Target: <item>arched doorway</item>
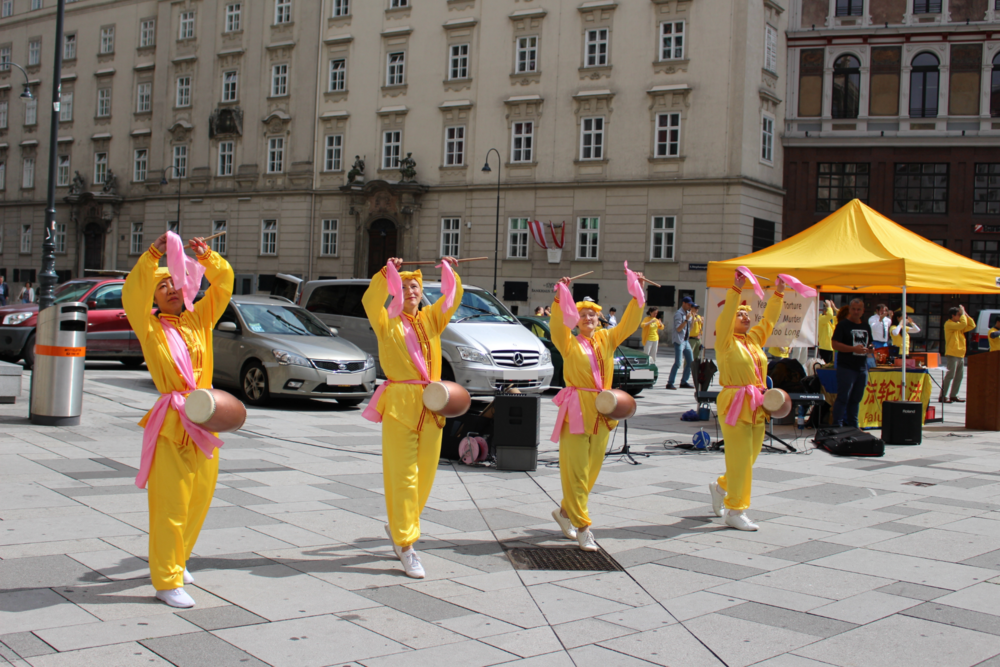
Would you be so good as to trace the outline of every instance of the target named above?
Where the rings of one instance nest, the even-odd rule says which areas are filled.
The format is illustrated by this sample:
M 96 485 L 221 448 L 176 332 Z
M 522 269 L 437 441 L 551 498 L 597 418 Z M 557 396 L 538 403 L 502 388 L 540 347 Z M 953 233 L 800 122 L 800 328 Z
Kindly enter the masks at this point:
M 84 270 L 88 269 L 99 270 L 103 268 L 103 262 L 105 238 L 104 227 L 101 223 L 91 222 L 84 229 Z
M 368 233 L 368 270 L 366 275 L 373 275 L 386 265 L 387 260 L 391 257 L 396 256 L 397 250 L 397 232 L 396 225 L 389 219 L 378 219 L 370 227 Z

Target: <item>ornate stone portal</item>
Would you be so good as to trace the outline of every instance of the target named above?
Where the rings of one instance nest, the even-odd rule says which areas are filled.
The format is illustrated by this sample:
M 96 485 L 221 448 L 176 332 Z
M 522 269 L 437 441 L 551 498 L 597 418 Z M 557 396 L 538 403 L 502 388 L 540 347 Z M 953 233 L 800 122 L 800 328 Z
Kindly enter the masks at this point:
M 76 231 L 78 261 L 75 274 L 82 277 L 87 269 L 106 269 L 113 268 L 110 264 L 114 257 L 114 237 L 112 232 L 124 198 L 117 193 L 117 180 L 113 178 L 104 184 L 93 184 L 99 191 L 88 191 L 78 171 L 70 194 L 63 199 L 70 207 L 70 219 Z
M 362 184 L 350 183 L 342 187 L 341 191 L 350 194 L 350 212 L 354 218 L 357 242 L 353 272 L 355 276 L 369 277 L 379 270 L 391 256 L 415 255 L 417 243 L 414 222 L 420 210 L 422 197 L 430 188 L 414 182 L 391 183 L 380 179 Z

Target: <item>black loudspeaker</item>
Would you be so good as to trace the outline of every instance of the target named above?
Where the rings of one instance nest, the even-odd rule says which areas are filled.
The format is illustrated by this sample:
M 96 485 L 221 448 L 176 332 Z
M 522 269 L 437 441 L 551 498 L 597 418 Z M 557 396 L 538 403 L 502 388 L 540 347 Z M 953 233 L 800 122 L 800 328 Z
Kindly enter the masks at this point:
M 537 448 L 540 441 L 540 397 L 532 395 L 516 394 L 497 395 L 493 400 L 494 414 L 494 443 L 498 446 Z
M 923 406 L 922 402 L 908 401 L 885 401 L 882 405 L 882 439 L 886 444 L 901 445 L 920 445 L 922 438 L 922 428 Z

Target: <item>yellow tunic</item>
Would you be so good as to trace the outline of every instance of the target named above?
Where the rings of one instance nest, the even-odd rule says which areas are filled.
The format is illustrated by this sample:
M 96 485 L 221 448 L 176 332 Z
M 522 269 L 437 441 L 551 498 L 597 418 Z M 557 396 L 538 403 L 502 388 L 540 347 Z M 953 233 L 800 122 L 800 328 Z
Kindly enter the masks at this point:
M 689 338 L 699 338 L 703 330 L 703 324 L 704 320 L 701 315 L 697 315 L 692 318 L 689 334 Z
M 790 347 L 771 347 L 767 350 L 773 357 L 780 358 L 788 358 L 790 355 Z
M 836 324 L 836 314 L 834 313 L 820 315 L 819 319 L 818 346 L 820 350 L 833 351 L 832 342 L 832 337 Z
M 645 318 L 642 322 L 642 345 L 645 346 L 649 341 L 659 342 L 659 331 L 665 328 L 663 324 L 658 318 L 650 317 Z
M 976 328 L 976 324 L 974 320 L 966 314 L 963 314 L 958 321 L 953 321 L 949 318 L 944 323 L 944 328 L 946 343 L 946 356 L 963 357 L 966 355 L 966 345 L 965 334 L 970 331 Z
M 890 334 L 891 344 L 899 348 L 902 354 L 907 355 L 909 354 L 910 332 L 906 324 L 904 324 L 898 327 L 899 333 L 894 333 L 897 327 L 890 327 Z M 918 333 L 915 331 L 911 333 Z

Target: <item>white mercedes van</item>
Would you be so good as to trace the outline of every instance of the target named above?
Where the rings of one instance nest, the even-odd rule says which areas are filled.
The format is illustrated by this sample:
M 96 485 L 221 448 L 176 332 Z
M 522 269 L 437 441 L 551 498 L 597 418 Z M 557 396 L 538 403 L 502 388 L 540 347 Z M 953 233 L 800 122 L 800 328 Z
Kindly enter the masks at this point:
M 458 382 L 473 395 L 493 395 L 498 388 L 514 386 L 524 393 L 540 393 L 550 386 L 554 372 L 550 353 L 538 338 L 534 336 L 490 292 L 465 283 L 462 302 L 442 336 L 442 379 Z M 331 327 L 336 328 L 341 336 L 375 357 L 378 377 L 385 377 L 378 360 L 378 342 L 363 309 L 362 298 L 370 283 L 370 279 L 347 279 L 304 281 L 294 276 L 278 274 L 272 293 L 293 300 Z M 442 295 L 440 282 L 424 282 L 424 308 L 436 301 Z

